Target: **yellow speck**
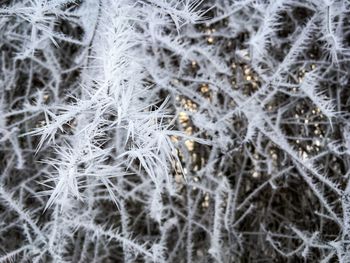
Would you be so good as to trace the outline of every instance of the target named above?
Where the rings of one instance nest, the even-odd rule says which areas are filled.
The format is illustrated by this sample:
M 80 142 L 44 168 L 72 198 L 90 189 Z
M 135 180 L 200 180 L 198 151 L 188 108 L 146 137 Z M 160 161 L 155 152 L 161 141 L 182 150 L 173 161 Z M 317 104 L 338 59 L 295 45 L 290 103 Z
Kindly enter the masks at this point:
M 193 131 L 193 128 L 190 126 L 185 129 L 185 133 L 188 135 L 192 135 Z
M 210 90 L 209 89 L 208 85 L 204 84 L 200 87 L 202 88 L 200 89 L 202 93 L 206 93 Z
M 188 121 L 189 119 L 188 114 L 187 116 L 186 112 L 180 112 L 179 115 L 179 120 L 181 124 L 182 124 Z
M 185 143 L 186 148 L 190 151 L 193 151 L 194 149 L 194 141 L 190 140 L 186 140 Z
M 171 136 L 170 138 L 172 142 L 177 143 L 178 141 L 178 137 L 176 136 Z

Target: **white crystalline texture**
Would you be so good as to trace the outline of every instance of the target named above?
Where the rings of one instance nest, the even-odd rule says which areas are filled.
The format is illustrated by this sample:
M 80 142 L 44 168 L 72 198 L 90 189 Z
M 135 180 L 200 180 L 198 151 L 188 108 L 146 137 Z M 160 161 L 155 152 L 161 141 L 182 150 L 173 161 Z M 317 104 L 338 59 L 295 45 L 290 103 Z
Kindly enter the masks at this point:
M 0 262 L 259 262 L 350 262 L 350 137 L 349 120 L 350 2 L 343 0 L 240 0 L 3 0 L 0 6 Z

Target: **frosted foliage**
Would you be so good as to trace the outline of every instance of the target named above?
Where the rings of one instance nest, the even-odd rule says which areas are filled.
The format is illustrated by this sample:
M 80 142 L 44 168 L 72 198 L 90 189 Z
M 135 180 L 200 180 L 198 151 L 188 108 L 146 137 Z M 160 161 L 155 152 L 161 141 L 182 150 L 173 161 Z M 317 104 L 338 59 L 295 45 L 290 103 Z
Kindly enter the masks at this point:
M 77 263 L 92 262 L 259 262 L 350 262 L 350 125 L 349 76 L 350 60 L 350 1 L 343 0 L 113 0 L 0 0 L 0 262 L 72 262 Z

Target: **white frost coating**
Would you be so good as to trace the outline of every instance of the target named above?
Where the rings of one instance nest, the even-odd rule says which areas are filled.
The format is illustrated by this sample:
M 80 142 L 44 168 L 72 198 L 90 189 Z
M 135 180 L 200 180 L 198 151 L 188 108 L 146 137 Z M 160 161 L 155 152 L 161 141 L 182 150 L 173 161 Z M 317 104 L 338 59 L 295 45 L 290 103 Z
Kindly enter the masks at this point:
M 349 111 L 350 2 L 341 0 L 255 0 L 15 0 L 0 2 L 0 262 L 242 262 L 253 262 L 263 259 L 269 262 L 300 261 L 346 263 L 350 261 L 350 205 L 349 162 L 350 146 Z

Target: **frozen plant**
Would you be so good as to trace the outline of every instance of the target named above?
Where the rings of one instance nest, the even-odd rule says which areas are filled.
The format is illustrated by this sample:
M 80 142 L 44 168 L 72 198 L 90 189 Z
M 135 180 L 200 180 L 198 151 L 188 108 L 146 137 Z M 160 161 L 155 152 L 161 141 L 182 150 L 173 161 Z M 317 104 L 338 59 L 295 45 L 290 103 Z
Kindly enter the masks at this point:
M 349 262 L 350 213 L 349 160 L 350 149 L 349 106 L 349 77 L 350 3 L 344 0 L 276 0 L 136 0 L 15 0 L 0 2 L 0 157 L 0 262 L 253 262 L 259 260 L 282 262 Z

